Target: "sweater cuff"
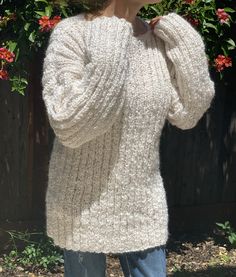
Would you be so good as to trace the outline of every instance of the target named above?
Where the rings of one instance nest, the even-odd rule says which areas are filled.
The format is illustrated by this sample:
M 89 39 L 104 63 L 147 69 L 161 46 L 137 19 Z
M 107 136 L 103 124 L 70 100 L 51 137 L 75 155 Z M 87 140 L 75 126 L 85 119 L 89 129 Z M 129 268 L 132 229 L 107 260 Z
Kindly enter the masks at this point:
M 193 43 L 201 44 L 202 47 L 204 47 L 202 38 L 199 32 L 185 19 L 180 15 L 175 12 L 172 12 L 168 14 L 161 17 L 161 18 L 156 24 L 154 28 L 154 33 L 156 34 L 173 46 L 178 44 L 184 41 L 190 41 Z

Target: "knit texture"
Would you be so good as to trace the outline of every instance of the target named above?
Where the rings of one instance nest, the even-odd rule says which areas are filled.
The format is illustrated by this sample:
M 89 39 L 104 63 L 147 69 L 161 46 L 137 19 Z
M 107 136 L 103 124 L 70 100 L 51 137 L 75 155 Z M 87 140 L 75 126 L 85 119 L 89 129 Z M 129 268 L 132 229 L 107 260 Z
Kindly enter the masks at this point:
M 46 196 L 46 228 L 48 236 L 53 238 L 55 244 L 62 248 L 101 253 L 120 253 L 143 250 L 153 247 L 166 244 L 168 239 L 168 214 L 167 199 L 163 180 L 160 173 L 159 146 L 161 133 L 166 120 L 181 129 L 193 128 L 210 106 L 215 93 L 214 84 L 209 75 L 207 59 L 202 38 L 188 22 L 176 13 L 170 13 L 162 17 L 153 30 L 149 28 L 148 32 L 134 37 L 132 24 L 123 18 L 102 16 L 87 22 L 82 13 L 62 20 L 53 28 L 44 58 L 42 79 L 43 97 L 49 121 L 55 135 L 49 166 L 48 184 Z

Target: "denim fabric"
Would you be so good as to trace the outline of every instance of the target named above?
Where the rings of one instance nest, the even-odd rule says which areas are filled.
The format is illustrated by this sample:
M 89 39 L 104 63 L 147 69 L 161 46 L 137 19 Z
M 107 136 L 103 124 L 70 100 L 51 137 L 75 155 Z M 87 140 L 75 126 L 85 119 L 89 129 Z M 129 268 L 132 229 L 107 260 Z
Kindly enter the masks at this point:
M 118 254 L 119 260 L 125 277 L 166 277 L 166 253 L 165 246 L 157 246 L 159 247 L 150 248 L 143 251 L 129 252 Z M 106 277 L 106 254 L 102 253 L 95 253 L 76 251 L 68 250 L 64 249 L 64 259 L 65 277 Z

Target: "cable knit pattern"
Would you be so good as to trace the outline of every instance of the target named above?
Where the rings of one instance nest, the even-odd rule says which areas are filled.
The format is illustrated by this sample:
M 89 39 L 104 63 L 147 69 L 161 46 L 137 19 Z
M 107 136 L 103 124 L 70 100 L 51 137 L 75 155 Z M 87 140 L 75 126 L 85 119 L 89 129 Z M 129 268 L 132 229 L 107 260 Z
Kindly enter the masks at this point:
M 166 194 L 160 170 L 159 153 L 160 136 L 166 120 L 182 129 L 193 128 L 209 107 L 214 96 L 214 85 L 209 76 L 207 61 L 202 39 L 192 26 L 180 16 L 174 13 L 163 16 L 154 29 L 134 37 L 132 24 L 123 18 L 102 16 L 87 22 L 82 13 L 62 20 L 56 25 L 51 34 L 44 58 L 42 79 L 43 97 L 50 124 L 56 134 L 49 164 L 48 186 L 46 196 L 46 228 L 48 236 L 53 238 L 55 244 L 62 248 L 101 253 L 120 253 L 143 250 L 152 247 L 166 244 L 168 237 L 168 212 Z

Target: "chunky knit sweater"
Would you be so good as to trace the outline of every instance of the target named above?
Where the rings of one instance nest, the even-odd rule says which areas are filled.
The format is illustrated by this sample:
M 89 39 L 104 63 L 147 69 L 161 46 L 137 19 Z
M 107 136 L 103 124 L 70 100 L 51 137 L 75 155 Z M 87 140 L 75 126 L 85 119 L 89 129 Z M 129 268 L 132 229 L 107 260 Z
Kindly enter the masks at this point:
M 168 214 L 167 199 L 163 180 L 160 172 L 159 149 L 160 136 L 166 120 L 171 124 L 183 130 L 193 128 L 210 106 L 215 93 L 214 84 L 209 75 L 207 58 L 203 41 L 199 33 L 182 17 L 173 11 L 160 19 L 152 30 L 146 21 L 142 21 L 150 28 L 144 33 L 135 37 L 132 23 L 123 18 L 103 16 L 87 21 L 83 13 L 63 19 L 52 30 L 44 59 L 42 83 L 43 89 L 43 98 L 50 125 L 54 131 L 55 138 L 49 164 L 48 184 L 46 196 L 46 228 L 48 236 L 61 248 L 100 253 L 122 253 L 132 251 L 138 251 L 161 245 L 165 245 L 168 239 Z

